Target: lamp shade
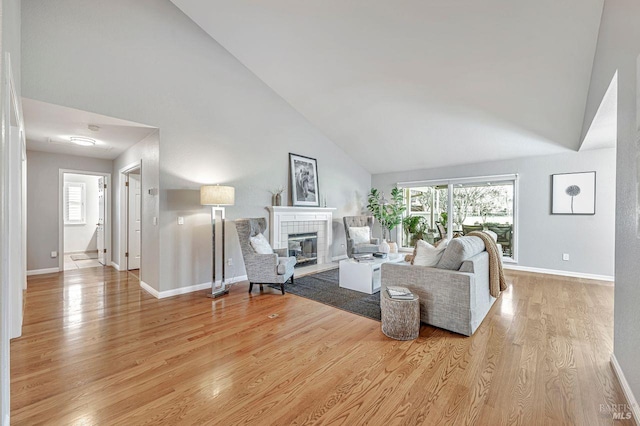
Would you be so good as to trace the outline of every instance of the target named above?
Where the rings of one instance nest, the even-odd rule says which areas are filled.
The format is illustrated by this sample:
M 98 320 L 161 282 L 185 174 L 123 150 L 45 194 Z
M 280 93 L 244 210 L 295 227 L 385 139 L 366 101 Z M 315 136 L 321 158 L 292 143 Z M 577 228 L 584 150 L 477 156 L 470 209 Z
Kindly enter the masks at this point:
M 233 205 L 235 201 L 235 188 L 230 186 L 210 185 L 205 185 L 200 187 L 200 199 L 201 205 Z

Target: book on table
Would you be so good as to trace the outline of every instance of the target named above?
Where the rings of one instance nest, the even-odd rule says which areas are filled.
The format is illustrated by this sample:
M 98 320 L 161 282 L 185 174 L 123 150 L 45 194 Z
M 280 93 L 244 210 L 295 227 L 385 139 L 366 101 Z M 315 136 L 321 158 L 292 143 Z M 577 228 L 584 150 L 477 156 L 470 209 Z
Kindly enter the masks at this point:
M 388 286 L 386 289 L 389 296 L 393 299 L 410 300 L 414 299 L 414 296 L 408 288 L 396 286 Z
M 362 263 L 373 262 L 374 260 L 374 258 L 372 254 L 367 254 L 363 255 L 355 255 L 353 259 L 357 262 L 364 262 Z

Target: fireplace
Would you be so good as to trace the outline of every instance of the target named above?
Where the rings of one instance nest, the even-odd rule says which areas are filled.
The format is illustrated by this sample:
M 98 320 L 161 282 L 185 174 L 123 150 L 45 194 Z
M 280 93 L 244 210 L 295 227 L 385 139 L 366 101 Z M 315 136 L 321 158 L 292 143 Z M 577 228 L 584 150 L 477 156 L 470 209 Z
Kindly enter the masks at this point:
M 273 249 L 284 249 L 289 250 L 289 236 L 293 234 L 317 233 L 316 248 L 312 251 L 317 253 L 317 258 L 315 264 L 320 265 L 325 264 L 338 259 L 332 259 L 331 249 L 332 247 L 332 213 L 336 208 L 308 207 L 278 206 L 271 206 L 267 207 L 270 213 L 269 239 Z M 299 262 L 299 266 L 311 265 L 311 262 Z
M 318 232 L 309 232 L 307 233 L 288 234 L 288 248 L 289 256 L 293 256 L 296 257 L 296 268 L 306 266 L 318 264 L 317 242 L 318 238 Z

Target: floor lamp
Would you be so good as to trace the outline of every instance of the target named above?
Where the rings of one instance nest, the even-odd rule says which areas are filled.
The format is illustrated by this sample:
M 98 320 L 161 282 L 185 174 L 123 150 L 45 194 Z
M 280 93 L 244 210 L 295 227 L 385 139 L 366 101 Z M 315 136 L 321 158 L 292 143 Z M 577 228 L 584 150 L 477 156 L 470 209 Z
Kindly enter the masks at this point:
M 212 293 L 207 295 L 214 298 L 229 293 L 225 285 L 225 205 L 233 205 L 235 201 L 235 188 L 230 186 L 210 185 L 205 185 L 200 187 L 200 193 L 201 205 L 211 205 L 212 239 Z M 216 213 L 220 212 L 221 219 L 222 239 L 222 270 L 221 285 L 216 287 Z

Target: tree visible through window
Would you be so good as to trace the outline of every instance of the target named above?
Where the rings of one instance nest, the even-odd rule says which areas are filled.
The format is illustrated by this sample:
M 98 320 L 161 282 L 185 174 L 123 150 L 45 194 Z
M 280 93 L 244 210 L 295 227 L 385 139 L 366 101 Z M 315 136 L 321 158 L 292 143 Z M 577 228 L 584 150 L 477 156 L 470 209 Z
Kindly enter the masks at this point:
M 64 185 L 64 197 L 65 201 L 64 210 L 64 214 L 65 224 L 85 224 L 86 220 L 85 213 L 85 184 L 83 183 L 66 182 Z
M 431 243 L 447 237 L 465 235 L 475 231 L 488 230 L 496 234 L 498 242 L 502 247 L 505 257 L 516 260 L 516 201 L 517 175 L 504 175 L 503 176 L 466 178 L 437 181 L 426 181 L 405 186 L 404 193 L 407 209 L 403 224 L 403 232 L 400 239 L 403 247 L 409 248 L 415 245 L 416 240 L 421 239 Z

